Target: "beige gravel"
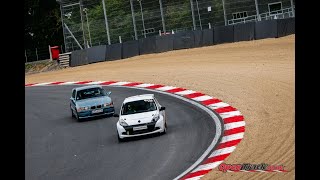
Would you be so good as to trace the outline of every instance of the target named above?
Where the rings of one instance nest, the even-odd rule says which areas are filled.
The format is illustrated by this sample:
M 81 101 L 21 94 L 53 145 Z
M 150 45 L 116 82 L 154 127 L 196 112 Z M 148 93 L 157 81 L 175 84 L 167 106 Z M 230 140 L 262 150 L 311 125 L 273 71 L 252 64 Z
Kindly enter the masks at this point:
M 216 179 L 295 179 L 295 131 L 295 35 L 285 37 L 218 45 L 207 47 L 175 51 L 158 54 L 145 55 L 117 61 L 98 63 L 38 74 L 26 75 L 25 79 L 26 83 L 37 83 L 54 81 L 109 80 L 127 81 L 153 83 L 176 86 L 195 90 L 216 97 L 237 108 L 245 116 L 246 130 L 244 138 L 233 153 L 226 159 L 224 163 L 233 164 L 250 163 L 254 164 L 265 163 L 272 165 L 284 165 L 286 170 L 291 171 L 286 173 L 229 172 L 225 173 L 221 172 L 216 168 L 201 179 L 207 180 Z

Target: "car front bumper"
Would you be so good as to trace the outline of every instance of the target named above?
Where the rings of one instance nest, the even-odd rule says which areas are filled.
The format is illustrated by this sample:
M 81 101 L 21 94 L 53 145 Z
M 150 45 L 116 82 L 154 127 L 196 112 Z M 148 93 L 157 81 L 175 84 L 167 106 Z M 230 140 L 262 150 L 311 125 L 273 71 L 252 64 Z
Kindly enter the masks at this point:
M 156 133 L 160 133 L 164 132 L 165 129 L 163 117 L 161 117 L 157 122 L 153 122 L 139 125 L 127 126 L 124 127 L 119 124 L 119 122 L 117 122 L 117 131 L 120 139 L 131 137 L 142 136 Z M 147 129 L 133 131 L 133 127 L 137 127 L 139 126 L 147 126 Z
M 84 111 L 80 112 L 78 112 L 78 116 L 80 120 L 81 119 L 100 116 L 112 114 L 116 113 L 115 112 L 115 111 L 114 107 L 107 107 L 105 108 L 101 108 L 102 110 L 102 112 L 97 113 L 93 113 L 93 110 Z

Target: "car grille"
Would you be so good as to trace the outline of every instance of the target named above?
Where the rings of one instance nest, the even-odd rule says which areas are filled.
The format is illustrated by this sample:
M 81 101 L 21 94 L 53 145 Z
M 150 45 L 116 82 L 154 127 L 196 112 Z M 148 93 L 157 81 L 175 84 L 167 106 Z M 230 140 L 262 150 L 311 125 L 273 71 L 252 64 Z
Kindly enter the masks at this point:
M 103 105 L 98 105 L 96 106 L 91 106 L 91 109 L 101 108 Z
M 127 132 L 122 133 L 126 135 L 128 131 L 130 135 L 140 134 L 154 131 L 156 130 L 155 126 L 156 122 L 153 122 L 149 123 L 141 124 L 125 127 L 124 127 L 126 131 Z M 145 126 L 143 125 L 147 125 L 148 128 L 143 130 L 141 130 L 133 131 L 133 127 L 140 126 Z

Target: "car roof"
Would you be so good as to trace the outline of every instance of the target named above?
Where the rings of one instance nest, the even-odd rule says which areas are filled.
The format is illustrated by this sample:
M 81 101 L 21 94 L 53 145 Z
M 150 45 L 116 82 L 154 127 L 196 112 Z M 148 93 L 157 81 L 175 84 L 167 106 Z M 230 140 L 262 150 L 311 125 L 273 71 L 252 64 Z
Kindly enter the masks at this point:
M 100 85 L 86 85 L 88 86 L 84 86 L 73 88 L 73 91 L 75 89 L 77 91 L 86 89 L 95 88 L 102 88 L 102 86 Z
M 131 102 L 136 101 L 150 99 L 154 99 L 154 94 L 140 94 L 142 95 L 131 96 L 126 98 L 123 103 Z

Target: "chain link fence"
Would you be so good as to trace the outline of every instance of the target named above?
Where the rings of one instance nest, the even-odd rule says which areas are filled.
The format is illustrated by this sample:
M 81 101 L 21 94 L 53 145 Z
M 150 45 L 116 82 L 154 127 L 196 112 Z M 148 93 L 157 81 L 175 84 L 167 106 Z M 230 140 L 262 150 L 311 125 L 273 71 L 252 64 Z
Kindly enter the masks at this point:
M 44 47 L 29 49 L 25 49 L 25 53 L 24 51 L 25 57 L 25 63 L 28 63 L 41 60 L 46 60 L 50 59 L 50 55 L 49 46 L 48 47 Z M 59 47 L 59 51 L 60 53 L 64 53 L 64 45 L 60 45 Z
M 61 14 L 64 39 L 64 52 L 69 52 L 94 46 L 117 43 L 144 38 L 150 36 L 175 33 L 180 31 L 208 29 L 214 26 L 230 25 L 252 21 L 257 21 L 271 19 L 294 17 L 294 0 L 56 0 L 60 5 Z

